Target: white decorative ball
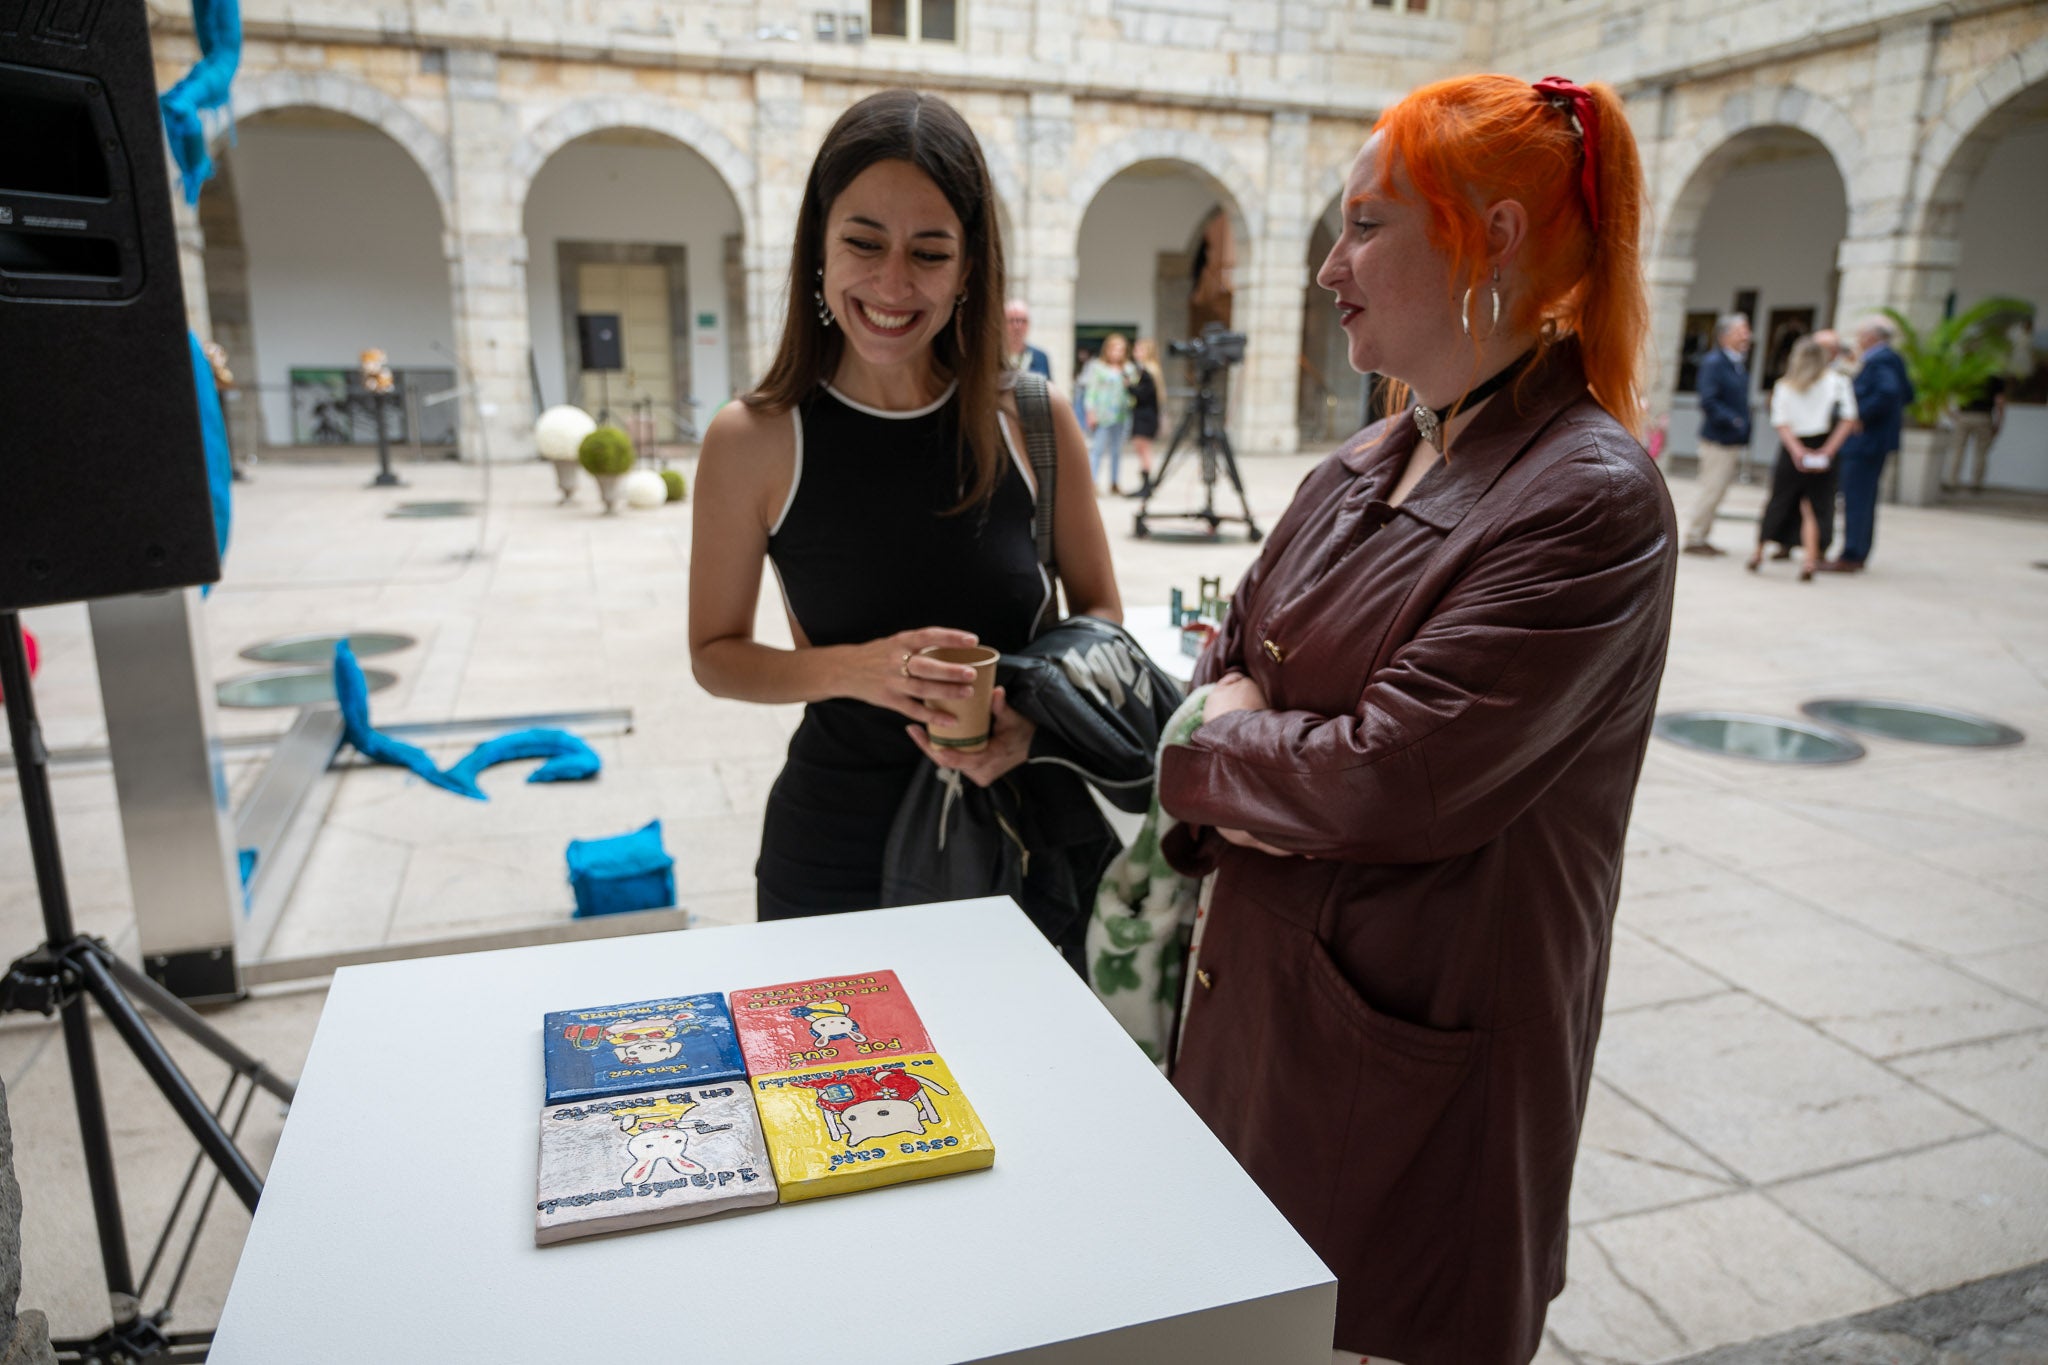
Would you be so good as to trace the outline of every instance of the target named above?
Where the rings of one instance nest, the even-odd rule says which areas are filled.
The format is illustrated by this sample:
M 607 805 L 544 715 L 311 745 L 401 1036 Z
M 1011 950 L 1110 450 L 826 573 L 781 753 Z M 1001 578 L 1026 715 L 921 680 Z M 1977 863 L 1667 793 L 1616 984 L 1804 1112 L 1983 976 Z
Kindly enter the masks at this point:
M 657 471 L 644 469 L 637 469 L 625 475 L 620 490 L 621 497 L 629 507 L 643 509 L 663 506 L 667 500 L 667 487 Z
M 558 405 L 544 411 L 536 421 L 534 431 L 537 448 L 542 457 L 551 460 L 576 460 L 582 439 L 595 430 L 597 424 L 587 412 L 573 405 Z

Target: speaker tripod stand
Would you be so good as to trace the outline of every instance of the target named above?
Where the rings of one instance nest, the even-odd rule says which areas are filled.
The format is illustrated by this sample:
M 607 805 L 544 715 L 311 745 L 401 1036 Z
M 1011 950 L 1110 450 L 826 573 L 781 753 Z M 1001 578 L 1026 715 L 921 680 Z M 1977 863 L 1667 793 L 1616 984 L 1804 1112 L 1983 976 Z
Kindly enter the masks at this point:
M 1183 416 L 1153 477 L 1145 486 L 1142 500 L 1134 518 L 1133 534 L 1140 539 L 1150 536 L 1150 522 L 1160 520 L 1203 521 L 1212 537 L 1224 522 L 1243 522 L 1250 543 L 1257 543 L 1264 538 L 1252 515 L 1224 424 L 1216 383 L 1227 367 L 1203 365 L 1199 370 L 1196 399 Z M 1173 466 L 1174 458 L 1193 435 L 1203 489 L 1203 505 L 1199 511 L 1153 513 L 1150 502 Z M 1239 500 L 1243 515 L 1230 515 L 1216 511 L 1215 486 L 1219 471 L 1226 475 Z
M 60 1014 L 113 1325 L 95 1337 L 56 1341 L 58 1359 L 88 1365 L 123 1365 L 131 1361 L 203 1362 L 213 1332 L 169 1332 L 165 1328 L 214 1196 L 223 1180 L 252 1212 L 263 1183 L 234 1141 L 259 1087 L 289 1104 L 294 1088 L 213 1028 L 188 1005 L 115 955 L 103 940 L 76 933 L 62 871 L 45 750 L 34 706 L 19 612 L 0 609 L 0 677 L 47 938 L 41 946 L 13 962 L 0 986 L 0 1013 L 30 1010 Z M 92 1000 L 200 1145 L 139 1283 L 132 1268 L 86 1000 Z M 207 1106 L 137 1007 L 147 1009 L 230 1066 L 230 1076 L 215 1106 Z M 197 1183 L 202 1160 L 215 1167 L 158 1309 L 145 1313 L 141 1301 L 166 1260 L 172 1234 Z M 231 1128 L 224 1123 L 229 1109 L 236 1108 Z

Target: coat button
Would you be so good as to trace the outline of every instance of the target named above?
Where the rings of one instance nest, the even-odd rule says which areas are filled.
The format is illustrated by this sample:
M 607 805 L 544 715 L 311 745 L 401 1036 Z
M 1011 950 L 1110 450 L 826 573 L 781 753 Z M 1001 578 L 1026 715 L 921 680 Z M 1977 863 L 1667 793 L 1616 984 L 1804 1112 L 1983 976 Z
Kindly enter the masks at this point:
M 1206 990 L 1213 989 L 1213 978 L 1208 971 L 1198 968 L 1195 973 L 1198 983 Z
M 1267 655 L 1277 664 L 1284 663 L 1285 654 L 1281 646 L 1269 638 L 1263 641 L 1263 648 Z

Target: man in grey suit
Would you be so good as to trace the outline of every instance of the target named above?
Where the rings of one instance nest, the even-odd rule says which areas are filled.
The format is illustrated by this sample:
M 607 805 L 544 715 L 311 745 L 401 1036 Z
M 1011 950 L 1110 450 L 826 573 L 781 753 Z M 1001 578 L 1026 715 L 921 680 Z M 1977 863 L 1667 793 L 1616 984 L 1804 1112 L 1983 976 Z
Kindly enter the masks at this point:
M 1717 321 L 1715 347 L 1699 364 L 1696 387 L 1701 413 L 1696 491 L 1685 521 L 1682 552 L 1711 557 L 1726 553 L 1710 544 L 1710 534 L 1717 509 L 1735 479 L 1750 437 L 1749 378 L 1746 361 L 1751 344 L 1751 328 L 1747 316 L 1731 312 Z

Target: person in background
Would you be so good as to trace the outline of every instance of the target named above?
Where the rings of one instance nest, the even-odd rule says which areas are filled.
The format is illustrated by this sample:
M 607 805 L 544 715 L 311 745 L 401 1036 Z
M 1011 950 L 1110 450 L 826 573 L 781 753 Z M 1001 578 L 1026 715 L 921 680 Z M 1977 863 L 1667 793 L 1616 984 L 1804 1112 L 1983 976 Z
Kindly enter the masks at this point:
M 1154 470 L 1153 447 L 1160 425 L 1160 410 L 1166 388 L 1154 341 L 1147 338 L 1138 340 L 1133 349 L 1134 378 L 1131 387 L 1131 444 L 1139 462 L 1141 476 L 1139 486 L 1129 496 L 1144 497 L 1151 491 Z
M 1760 569 L 1767 541 L 1787 548 L 1796 540 L 1805 551 L 1799 580 L 1810 582 L 1832 537 L 1836 488 L 1835 456 L 1854 428 L 1858 412 L 1849 380 L 1831 368 L 1828 349 L 1812 335 L 1794 343 L 1785 375 L 1773 386 L 1770 416 L 1781 446 L 1773 469 L 1769 501 L 1760 522 L 1758 540 L 1745 566 L 1752 573 Z
M 1717 346 L 1700 361 L 1696 386 L 1701 415 L 1696 493 L 1685 520 L 1683 552 L 1711 557 L 1725 553 L 1710 543 L 1710 534 L 1717 510 L 1737 475 L 1752 432 L 1748 399 L 1749 377 L 1746 362 L 1752 339 L 1749 319 L 1741 313 L 1730 313 L 1720 318 L 1716 328 Z
M 2006 380 L 2001 376 L 1993 376 L 1979 396 L 1962 405 L 1955 415 L 1955 442 L 1945 486 L 1960 489 L 1966 456 L 1975 455 L 1972 474 L 1968 487 L 1972 493 L 1982 493 L 1990 449 L 2001 433 L 2006 409 Z
M 1394 415 L 1365 429 L 1308 475 L 1238 588 L 1194 679 L 1210 685 L 1199 730 L 1162 751 L 1158 803 L 1180 823 L 1161 848 L 1182 873 L 1214 875 L 1173 1082 L 1338 1279 L 1336 1348 L 1421 1365 L 1526 1365 L 1541 1344 L 1546 1305 L 1565 1285 L 1569 1192 L 1598 1038 L 1629 811 L 1648 741 L 1670 633 L 1678 534 L 1668 492 L 1635 436 L 1649 312 L 1639 249 L 1645 187 L 1621 99 L 1608 87 L 1477 74 L 1426 85 L 1387 109 L 1348 172 L 1340 237 L 1316 278 L 1332 294 L 1353 369 L 1394 380 Z
M 1049 358 L 1043 350 L 1029 343 L 1030 311 L 1028 304 L 1023 299 L 1012 299 L 1005 306 L 1006 364 L 1008 368 L 1037 374 L 1050 380 L 1051 373 Z
M 1104 340 L 1101 354 L 1084 368 L 1076 384 L 1082 396 L 1085 425 L 1090 434 L 1091 477 L 1101 480 L 1105 460 L 1108 466 L 1108 481 L 1104 492 L 1120 494 L 1120 463 L 1123 443 L 1131 425 L 1131 385 L 1134 367 L 1130 364 L 1128 342 L 1121 333 L 1110 333 Z
M 1900 444 L 1905 411 L 1916 396 L 1902 359 L 1893 348 L 1896 332 L 1888 321 L 1876 319 L 1865 322 L 1857 331 L 1858 368 L 1852 385 L 1860 429 L 1841 447 L 1839 474 L 1844 512 L 1844 536 L 1841 554 L 1819 566 L 1828 572 L 1851 573 L 1862 571 L 1874 543 L 1877 495 L 1885 462 Z

